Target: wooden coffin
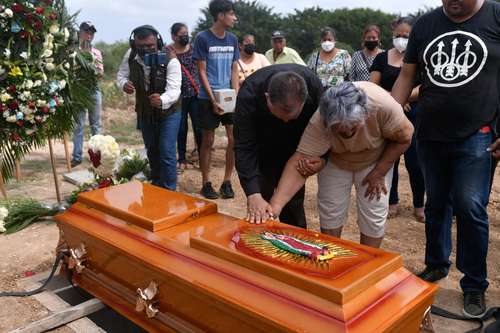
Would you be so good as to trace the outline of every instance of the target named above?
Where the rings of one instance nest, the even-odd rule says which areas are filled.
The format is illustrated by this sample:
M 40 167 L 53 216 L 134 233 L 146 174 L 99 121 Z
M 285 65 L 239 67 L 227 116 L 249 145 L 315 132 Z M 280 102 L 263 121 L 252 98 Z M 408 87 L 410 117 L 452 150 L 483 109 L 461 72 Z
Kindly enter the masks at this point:
M 381 332 L 419 332 L 425 314 L 432 303 L 437 287 L 421 280 L 402 267 L 402 256 L 289 226 L 276 222 L 260 225 L 251 225 L 242 220 L 219 213 L 214 203 L 138 182 L 125 184 L 82 194 L 75 205 L 56 217 L 61 233 L 60 248 L 67 248 L 68 267 L 72 270 L 74 282 L 146 330 L 153 332 L 348 332 L 354 333 Z M 323 260 L 313 259 L 281 248 L 264 238 L 265 232 L 319 245 L 329 251 L 333 258 Z

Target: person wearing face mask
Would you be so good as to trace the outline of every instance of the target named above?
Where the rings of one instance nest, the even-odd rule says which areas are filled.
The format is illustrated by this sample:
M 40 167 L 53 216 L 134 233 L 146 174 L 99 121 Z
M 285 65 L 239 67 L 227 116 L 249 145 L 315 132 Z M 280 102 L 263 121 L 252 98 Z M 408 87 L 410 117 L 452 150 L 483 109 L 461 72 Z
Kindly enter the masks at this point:
M 295 153 L 288 161 L 280 179 L 279 184 L 270 202 L 272 214 L 278 215 L 285 205 L 305 183 L 307 178 L 315 172 L 306 165 L 309 160 L 318 158 L 328 152 L 328 162 L 318 175 L 318 207 L 320 218 L 321 232 L 340 238 L 344 226 L 347 221 L 352 188 L 355 187 L 358 214 L 357 221 L 360 231 L 360 242 L 365 245 L 378 248 L 383 240 L 388 209 L 388 193 L 391 182 L 394 161 L 409 147 L 413 131 L 413 126 L 404 115 L 402 108 L 384 89 L 371 82 L 361 81 L 359 82 L 344 82 L 328 89 L 321 98 L 319 108 L 312 117 L 303 134 Z
M 145 25 L 134 29 L 130 37 L 130 48 L 124 56 L 117 74 L 117 84 L 126 94 L 135 94 L 135 109 L 138 120 L 138 128 L 141 130 L 151 170 L 152 184 L 171 190 L 176 190 L 177 173 L 176 142 L 181 119 L 181 115 L 176 104 L 181 93 L 182 76 L 180 63 L 173 54 L 167 55 L 162 63 L 155 66 L 149 66 L 145 64 L 146 54 L 156 55 L 164 46 L 160 35 L 154 27 Z M 157 71 L 151 75 L 152 68 Z M 154 85 L 150 83 L 154 77 Z
M 392 24 L 393 32 L 393 48 L 376 56 L 372 67 L 370 81 L 379 85 L 387 91 L 391 91 L 401 70 L 408 40 L 414 20 L 410 17 L 403 17 L 398 19 Z M 420 222 L 424 222 L 424 206 L 425 188 L 423 176 L 417 154 L 416 149 L 416 138 L 413 137 L 411 145 L 404 155 L 405 161 L 405 166 L 408 172 L 413 196 L 413 214 L 416 220 Z M 389 218 L 395 218 L 398 214 L 398 210 L 399 198 L 398 194 L 399 164 L 400 160 L 398 159 L 395 164 L 390 197 L 389 202 Z M 404 107 L 406 115 L 414 126 L 417 114 L 418 82 L 416 82 L 409 101 Z
M 270 64 L 266 57 L 262 54 L 256 52 L 255 37 L 250 34 L 246 34 L 240 41 L 240 59 L 238 60 L 239 70 L 239 74 L 240 86 L 246 78 L 259 69 L 270 65 Z
M 348 80 L 351 73 L 351 57 L 347 51 L 343 49 L 336 48 L 336 42 L 337 38 L 335 29 L 327 27 L 321 33 L 321 46 L 320 50 L 312 53 L 306 65 L 315 72 L 322 82 L 324 87 L 334 86 Z
M 186 169 L 188 161 L 186 155 L 186 151 L 188 131 L 188 116 L 190 117 L 193 130 L 195 145 L 196 147 L 194 151 L 199 155 L 202 139 L 202 131 L 199 124 L 200 118 L 200 111 L 197 97 L 199 90 L 199 81 L 198 70 L 195 62 L 192 57 L 193 51 L 189 36 L 188 27 L 183 23 L 174 23 L 171 27 L 171 37 L 174 43 L 166 47 L 171 51 L 175 52 L 176 56 L 180 63 L 182 71 L 181 102 L 181 110 L 182 116 L 177 140 L 178 160 L 178 172 L 182 172 Z
M 363 32 L 363 49 L 355 52 L 352 57 L 351 79 L 353 82 L 360 81 L 370 81 L 370 68 L 376 56 L 383 51 L 380 47 L 380 43 L 381 33 L 380 28 L 376 25 L 368 25 Z

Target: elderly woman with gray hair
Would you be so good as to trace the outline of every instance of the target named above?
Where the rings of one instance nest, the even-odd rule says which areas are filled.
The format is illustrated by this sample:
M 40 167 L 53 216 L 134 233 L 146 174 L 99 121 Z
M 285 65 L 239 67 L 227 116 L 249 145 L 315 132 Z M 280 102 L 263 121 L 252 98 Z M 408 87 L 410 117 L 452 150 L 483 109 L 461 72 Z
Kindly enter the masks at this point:
M 319 110 L 310 120 L 295 154 L 289 160 L 283 173 L 278 187 L 270 202 L 272 213 L 276 216 L 290 199 L 304 184 L 307 177 L 313 174 L 313 164 L 316 158 L 329 152 L 328 163 L 318 176 L 318 205 L 322 232 L 340 238 L 343 227 L 347 220 L 351 189 L 355 186 L 358 211 L 358 224 L 361 235 L 360 240 L 362 244 L 374 247 L 380 247 L 384 234 L 389 205 L 388 201 L 394 163 L 410 145 L 414 127 L 405 116 L 401 105 L 394 100 L 387 91 L 372 82 L 356 82 L 354 83 L 343 83 L 326 91 L 321 99 Z

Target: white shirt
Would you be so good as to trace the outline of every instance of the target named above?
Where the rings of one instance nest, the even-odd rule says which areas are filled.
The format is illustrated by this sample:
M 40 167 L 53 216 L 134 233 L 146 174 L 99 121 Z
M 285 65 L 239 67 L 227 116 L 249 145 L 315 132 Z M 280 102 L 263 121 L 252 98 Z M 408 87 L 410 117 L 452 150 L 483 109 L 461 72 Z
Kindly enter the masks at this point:
M 182 73 L 180 63 L 177 58 L 172 58 L 167 65 L 166 76 L 166 83 L 165 92 L 161 95 L 162 105 L 162 109 L 169 109 L 178 100 L 181 93 Z M 121 90 L 130 79 L 130 75 L 129 60 L 131 49 L 129 49 L 124 56 L 119 68 L 117 75 L 117 83 Z M 150 81 L 148 79 L 150 71 L 150 67 L 145 65 L 141 57 L 136 54 L 135 59 L 143 68 L 145 76 L 145 86 L 147 90 Z

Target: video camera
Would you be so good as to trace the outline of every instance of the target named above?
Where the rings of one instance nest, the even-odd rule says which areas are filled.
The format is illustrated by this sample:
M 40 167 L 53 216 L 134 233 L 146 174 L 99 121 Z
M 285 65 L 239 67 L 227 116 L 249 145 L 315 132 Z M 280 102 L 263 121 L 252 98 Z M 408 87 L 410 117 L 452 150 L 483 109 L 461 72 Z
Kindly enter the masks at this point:
M 145 56 L 144 57 L 144 64 L 149 67 L 155 67 L 161 65 L 166 65 L 167 63 L 167 53 L 165 52 L 159 51 L 155 51 L 153 52 L 146 52 Z

